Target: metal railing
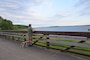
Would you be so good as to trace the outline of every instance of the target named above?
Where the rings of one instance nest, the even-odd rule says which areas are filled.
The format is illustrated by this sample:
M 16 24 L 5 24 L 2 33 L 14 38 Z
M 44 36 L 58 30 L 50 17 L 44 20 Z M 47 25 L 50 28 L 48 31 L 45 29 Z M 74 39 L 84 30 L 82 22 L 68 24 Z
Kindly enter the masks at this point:
M 87 44 L 84 42 L 89 41 L 90 41 L 90 32 L 63 32 L 49 31 L 34 31 L 33 34 L 34 32 L 34 36 L 39 36 L 39 38 L 35 38 L 32 40 L 36 40 L 32 43 L 35 44 L 36 44 L 36 43 L 44 38 L 45 41 L 43 41 L 47 44 L 43 47 L 49 48 L 47 49 L 51 49 L 50 48 L 59 50 L 65 52 L 69 52 L 78 54 L 86 56 L 90 56 L 90 54 L 85 54 L 77 52 L 71 51 L 69 50 L 73 48 L 74 50 L 75 48 L 74 47 L 78 46 L 81 47 L 89 48 L 90 50 L 90 44 Z M 12 37 L 13 41 L 15 38 L 18 38 L 18 40 L 21 38 L 25 39 L 27 34 L 27 31 L 20 31 L 10 30 L 12 31 L 8 30 L 3 30 L 5 31 L 0 31 L 0 35 L 1 37 L 5 37 L 9 36 Z M 50 47 L 51 43 L 59 44 L 63 44 L 61 45 L 65 44 L 70 45 L 64 49 L 65 50 L 58 48 L 52 48 L 51 46 Z M 71 42 L 63 41 L 66 40 L 75 40 L 73 41 L 77 40 L 79 42 Z M 57 40 L 55 39 L 60 38 L 61 39 L 62 37 L 63 40 Z M 53 40 L 51 39 L 54 38 L 55 40 Z

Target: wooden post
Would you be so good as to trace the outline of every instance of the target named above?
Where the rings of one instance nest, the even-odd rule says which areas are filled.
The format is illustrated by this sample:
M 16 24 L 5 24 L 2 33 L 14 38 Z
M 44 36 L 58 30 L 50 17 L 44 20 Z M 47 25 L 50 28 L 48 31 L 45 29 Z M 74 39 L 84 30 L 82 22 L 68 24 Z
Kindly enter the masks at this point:
M 50 47 L 50 42 L 46 42 L 46 46 L 47 44 L 46 48 L 49 49 Z
M 47 35 L 46 39 L 46 48 L 49 49 L 50 47 L 50 42 L 47 41 L 49 39 L 49 35 Z

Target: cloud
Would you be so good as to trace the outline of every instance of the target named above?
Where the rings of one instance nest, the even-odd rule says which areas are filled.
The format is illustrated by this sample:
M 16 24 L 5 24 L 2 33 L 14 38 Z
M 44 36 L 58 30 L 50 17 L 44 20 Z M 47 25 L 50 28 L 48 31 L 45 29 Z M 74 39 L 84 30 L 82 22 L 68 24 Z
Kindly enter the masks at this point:
M 35 6 L 40 4 L 45 1 L 43 0 L 29 0 L 25 1 L 25 0 L 24 1 L 20 0 L 3 0 L 5 1 L 0 1 L 0 6 L 1 8 L 5 8 L 10 10 L 11 9 L 19 9 L 17 10 L 22 9 L 26 9 L 24 8 L 28 9 L 26 8 L 32 8 L 32 6 Z
M 56 26 L 64 26 L 77 25 L 81 25 L 88 24 L 89 26 L 90 22 L 90 20 L 89 22 L 90 18 L 87 17 L 89 16 L 67 16 L 62 18 L 56 19 L 51 18 L 48 22 L 47 20 L 47 25 Z M 49 22 L 51 23 L 48 23 Z
M 27 21 L 30 22 L 38 20 L 39 21 L 46 19 L 46 17 L 42 15 L 41 15 L 34 10 L 33 11 L 33 7 L 35 7 L 43 3 L 44 3 L 45 0 L 26 0 L 28 1 L 24 0 L 23 1 L 21 0 L 1 0 L 0 3 L 0 15 L 3 16 L 3 17 L 11 20 L 15 23 L 19 22 L 20 20 L 20 24 L 22 20 L 22 22 L 25 21 L 23 22 Z
M 9 9 L 9 8 L 12 9 L 18 9 L 19 8 L 18 5 L 7 2 L 0 2 L 0 8 Z
M 47 26 L 54 25 L 52 26 L 57 25 L 68 25 L 79 24 L 87 24 L 90 22 L 85 22 L 85 21 L 89 21 L 90 18 L 83 16 L 82 18 L 79 16 L 81 13 L 85 15 L 85 14 L 89 14 L 90 10 L 89 1 L 87 0 L 88 1 L 84 0 L 80 0 L 77 4 L 77 7 L 67 10 L 69 9 L 65 10 L 62 10 L 64 9 L 60 7 L 59 9 L 59 5 L 56 4 L 56 6 L 54 6 L 54 2 L 55 4 L 56 2 L 49 0 L 0 0 L 0 16 L 1 16 L 7 19 L 12 20 L 14 24 L 22 24 L 27 25 L 31 23 L 32 24 L 35 26 Z M 84 22 L 80 23 L 81 21 L 82 19 L 83 21 Z M 84 19 L 84 17 L 87 19 L 87 20 Z M 57 6 L 58 8 L 55 7 Z M 57 9 L 54 9 L 55 8 Z
M 76 6 L 79 10 L 81 7 L 82 11 L 81 9 L 81 15 L 90 15 L 90 0 L 79 0 L 79 1 L 76 5 Z
M 82 10 L 83 13 L 81 14 L 86 15 L 90 15 L 90 5 L 88 6 Z
M 90 0 L 79 0 L 79 1 L 76 6 L 82 6 L 86 4 L 89 4 L 90 2 Z

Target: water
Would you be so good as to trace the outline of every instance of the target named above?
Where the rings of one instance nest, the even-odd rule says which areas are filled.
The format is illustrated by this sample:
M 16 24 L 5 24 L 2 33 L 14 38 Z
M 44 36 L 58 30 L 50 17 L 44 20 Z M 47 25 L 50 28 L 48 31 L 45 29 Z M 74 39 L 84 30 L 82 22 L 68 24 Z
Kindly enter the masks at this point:
M 63 32 L 61 31 L 68 32 L 90 32 L 90 25 L 85 25 L 87 26 L 57 26 L 45 27 L 35 28 L 35 30 L 40 31 L 59 31 Z M 74 36 L 69 36 L 63 35 L 59 35 L 60 38 L 66 39 L 69 40 L 67 39 L 76 40 L 87 40 L 87 38 L 86 37 Z
M 57 26 L 45 27 L 35 28 L 35 30 L 40 31 L 59 31 L 72 32 L 90 32 L 90 25 L 87 25 L 83 26 Z

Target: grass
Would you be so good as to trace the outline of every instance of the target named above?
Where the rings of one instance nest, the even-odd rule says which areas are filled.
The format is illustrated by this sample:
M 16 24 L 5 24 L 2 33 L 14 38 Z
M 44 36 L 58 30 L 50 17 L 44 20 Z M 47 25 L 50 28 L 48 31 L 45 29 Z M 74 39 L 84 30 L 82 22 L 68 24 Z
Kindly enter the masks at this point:
M 74 51 L 79 53 L 86 54 L 90 55 L 90 52 L 85 51 L 81 50 L 74 49 L 70 49 L 70 51 Z
M 70 49 L 70 51 L 78 52 L 83 54 L 87 54 L 90 55 L 90 48 L 82 47 L 77 46 L 75 47 Z M 58 48 L 59 49 L 64 50 L 68 47 L 70 47 L 70 45 L 64 44 L 59 44 L 52 42 L 50 43 L 50 47 L 54 48 Z M 61 40 L 67 42 L 79 42 L 79 40 L 65 40 L 58 38 L 51 38 L 51 40 Z M 40 40 L 40 41 L 35 44 L 37 44 L 41 45 L 46 46 L 46 41 L 44 40 Z
M 73 51 L 86 54 L 90 54 L 90 48 L 88 48 L 76 46 L 77 47 L 75 47 L 69 50 L 72 51 Z M 70 47 L 70 45 L 64 44 L 50 43 L 50 47 L 54 48 L 58 48 L 63 50 L 67 48 L 68 47 Z M 46 42 L 43 40 L 40 41 L 36 43 L 40 45 L 46 46 Z

